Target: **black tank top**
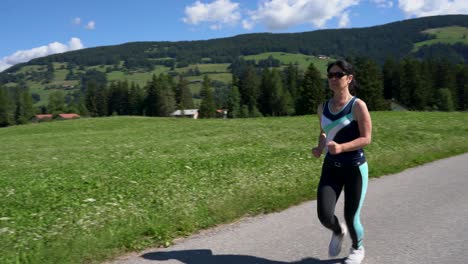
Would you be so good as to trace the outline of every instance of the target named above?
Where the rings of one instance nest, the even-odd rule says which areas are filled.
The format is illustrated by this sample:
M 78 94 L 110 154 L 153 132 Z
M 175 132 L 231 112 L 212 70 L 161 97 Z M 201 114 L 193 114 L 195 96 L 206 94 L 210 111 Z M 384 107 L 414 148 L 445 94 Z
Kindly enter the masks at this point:
M 353 115 L 353 107 L 358 97 L 353 97 L 338 113 L 334 113 L 330 110 L 329 103 L 329 99 L 324 105 L 321 120 L 322 129 L 326 132 L 326 143 L 333 141 L 339 144 L 349 142 L 361 136 L 360 135 L 358 124 Z M 348 166 L 352 165 L 357 166 L 366 162 L 366 159 L 362 148 L 354 151 L 344 152 L 337 155 L 333 155 L 329 153 L 327 147 L 325 161 L 333 164 L 337 166 Z

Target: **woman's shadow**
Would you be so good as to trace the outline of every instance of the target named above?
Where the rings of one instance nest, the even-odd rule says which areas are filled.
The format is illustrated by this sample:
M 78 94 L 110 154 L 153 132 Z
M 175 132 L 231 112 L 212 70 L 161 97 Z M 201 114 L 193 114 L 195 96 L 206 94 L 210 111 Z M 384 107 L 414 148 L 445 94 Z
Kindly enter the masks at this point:
M 343 259 L 339 259 L 321 260 L 313 258 L 306 258 L 299 261 L 291 262 L 276 261 L 252 256 L 242 255 L 213 255 L 212 251 L 208 249 L 198 249 L 194 250 L 186 250 L 162 252 L 152 252 L 144 254 L 141 257 L 148 260 L 161 261 L 172 259 L 177 260 L 186 264 L 339 264 L 343 263 Z

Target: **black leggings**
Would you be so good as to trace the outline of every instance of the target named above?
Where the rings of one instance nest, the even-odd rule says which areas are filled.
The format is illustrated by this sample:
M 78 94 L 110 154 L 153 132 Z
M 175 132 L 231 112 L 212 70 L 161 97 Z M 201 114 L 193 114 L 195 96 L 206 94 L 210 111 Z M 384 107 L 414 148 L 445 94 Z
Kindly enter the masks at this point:
M 335 214 L 335 206 L 342 190 L 344 188 L 345 199 L 344 204 L 344 213 L 346 222 L 353 244 L 353 248 L 357 249 L 362 246 L 364 231 L 360 221 L 360 212 L 366 193 L 368 182 L 368 170 L 367 163 L 357 166 L 336 167 L 325 162 L 322 168 L 322 173 L 317 193 L 317 209 L 319 220 L 324 226 L 337 234 L 341 233 L 339 222 Z

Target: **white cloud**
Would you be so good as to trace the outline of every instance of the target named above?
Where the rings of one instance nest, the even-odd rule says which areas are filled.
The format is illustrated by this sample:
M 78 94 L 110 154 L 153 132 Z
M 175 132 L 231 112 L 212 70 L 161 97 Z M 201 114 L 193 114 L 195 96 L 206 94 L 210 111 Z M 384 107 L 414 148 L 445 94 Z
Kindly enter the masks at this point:
M 19 63 L 26 62 L 32 59 L 49 55 L 53 54 L 66 52 L 69 51 L 76 50 L 84 48 L 84 46 L 79 38 L 74 37 L 69 40 L 68 45 L 63 44 L 59 42 L 54 42 L 47 45 L 42 46 L 30 49 L 31 50 L 20 50 L 9 56 L 7 56 L 0 60 L 0 72 L 14 65 Z
M 74 37 L 69 40 L 68 45 L 70 51 L 75 50 L 83 49 L 84 47 L 84 46 L 79 38 Z
M 395 3 L 391 0 L 372 0 L 370 1 L 378 6 L 378 7 L 383 8 L 392 8 L 394 4 Z
M 215 30 L 219 30 L 223 27 L 222 26 L 221 24 L 214 24 L 210 26 L 210 29 Z
M 339 22 L 338 27 L 343 28 L 349 26 L 350 22 L 349 16 L 349 12 L 344 12 L 341 16 L 339 20 Z
M 250 13 L 250 19 L 255 22 L 264 24 L 268 29 L 272 30 L 287 29 L 287 28 L 301 24 L 311 24 L 316 27 L 323 27 L 328 20 L 335 18 L 341 18 L 344 23 L 349 24 L 349 15 L 342 16 L 342 14 L 347 11 L 349 7 L 359 4 L 360 0 L 264 0 L 259 4 L 258 9 Z
M 409 17 L 418 17 L 438 15 L 453 14 L 468 14 L 468 4 L 466 0 L 399 0 L 399 8 Z
M 73 19 L 73 24 L 79 25 L 80 23 L 81 25 L 81 18 L 77 17 Z
M 247 30 L 251 30 L 252 29 L 254 25 L 251 21 L 247 20 L 243 20 L 242 23 L 242 27 Z
M 6 69 L 14 65 L 11 65 L 7 63 L 6 64 L 5 58 L 1 60 L 0 61 L 0 72 L 1 72 Z
M 213 2 L 205 4 L 197 0 L 193 5 L 185 7 L 185 16 L 182 20 L 188 24 L 197 25 L 201 23 L 206 22 L 211 24 L 210 29 L 220 29 L 223 24 L 235 24 L 241 19 L 241 15 L 239 9 L 239 3 L 233 2 L 229 0 L 217 0 Z
M 93 30 L 95 29 L 95 21 L 89 21 L 85 27 L 86 29 Z

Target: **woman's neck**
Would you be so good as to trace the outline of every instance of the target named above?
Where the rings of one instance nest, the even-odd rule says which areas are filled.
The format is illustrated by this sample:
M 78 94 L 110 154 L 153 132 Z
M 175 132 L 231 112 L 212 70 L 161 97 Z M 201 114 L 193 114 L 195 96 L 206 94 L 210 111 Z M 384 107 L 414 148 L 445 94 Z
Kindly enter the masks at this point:
M 335 92 L 333 96 L 333 100 L 334 102 L 339 104 L 340 103 L 344 103 L 348 101 L 348 100 L 352 98 L 352 96 L 349 92 L 348 90 L 343 90 L 345 91 Z

